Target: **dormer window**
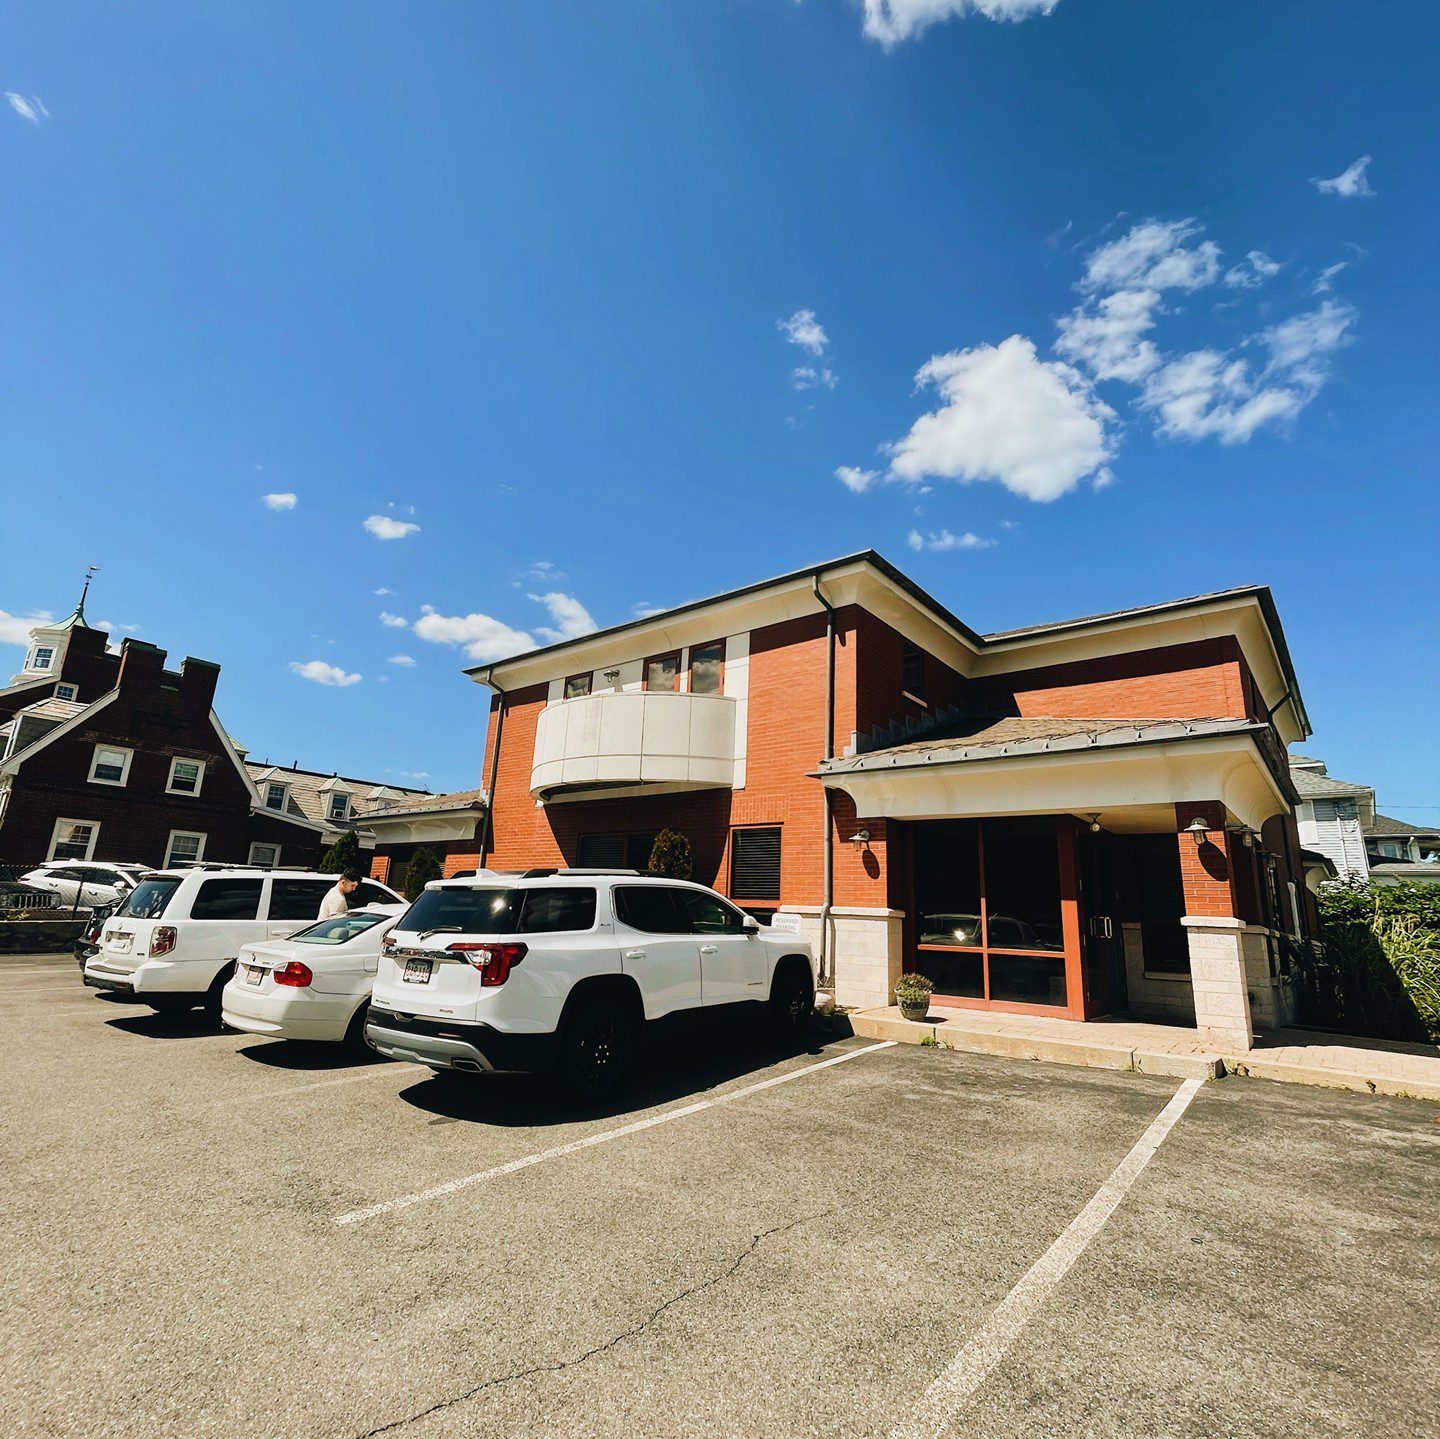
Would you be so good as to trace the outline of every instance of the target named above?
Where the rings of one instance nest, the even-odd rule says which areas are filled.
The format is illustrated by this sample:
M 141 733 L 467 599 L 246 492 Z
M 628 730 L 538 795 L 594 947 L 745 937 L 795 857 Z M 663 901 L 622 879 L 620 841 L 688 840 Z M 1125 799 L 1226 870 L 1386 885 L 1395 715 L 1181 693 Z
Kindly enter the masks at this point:
M 332 793 L 329 799 L 328 808 L 328 818 L 333 821 L 345 821 L 349 816 L 350 797 L 343 793 Z
M 56 685 L 54 693 L 57 699 L 68 701 L 76 701 L 78 694 L 78 686 L 68 683 L 61 683 Z
M 52 669 L 55 657 L 55 647 L 48 645 L 37 645 L 33 650 L 28 668 L 33 670 L 48 671 Z
M 288 787 L 282 784 L 272 782 L 267 785 L 265 793 L 265 807 L 271 810 L 284 811 L 287 803 Z

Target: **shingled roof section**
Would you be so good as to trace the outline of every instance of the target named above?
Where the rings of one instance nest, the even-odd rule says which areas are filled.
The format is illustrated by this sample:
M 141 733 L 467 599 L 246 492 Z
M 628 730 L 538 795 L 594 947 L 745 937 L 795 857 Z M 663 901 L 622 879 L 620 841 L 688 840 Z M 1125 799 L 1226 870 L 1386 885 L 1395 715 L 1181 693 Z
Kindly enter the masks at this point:
M 1363 822 L 1361 826 L 1363 834 L 1368 838 L 1406 838 L 1411 837 L 1440 839 L 1440 831 L 1420 827 L 1377 813 L 1372 821 Z
M 473 789 L 464 791 L 425 796 L 420 799 L 392 804 L 382 810 L 370 812 L 369 819 L 400 817 L 419 814 L 483 808 L 485 800 L 484 790 Z
M 1291 767 L 1291 778 L 1295 788 L 1301 799 L 1319 799 L 1357 796 L 1371 793 L 1371 787 L 1338 780 L 1301 768 Z

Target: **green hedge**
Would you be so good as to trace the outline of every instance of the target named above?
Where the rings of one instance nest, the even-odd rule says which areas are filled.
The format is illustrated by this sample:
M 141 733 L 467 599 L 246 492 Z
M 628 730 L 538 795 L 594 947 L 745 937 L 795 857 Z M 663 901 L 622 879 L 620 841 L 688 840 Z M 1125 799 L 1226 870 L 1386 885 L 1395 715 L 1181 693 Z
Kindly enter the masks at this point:
M 1407 883 L 1387 887 L 1352 883 L 1323 885 L 1320 894 L 1322 953 L 1305 946 L 1296 957 L 1297 998 L 1302 1022 L 1367 1036 L 1405 1040 L 1440 1041 L 1440 884 Z

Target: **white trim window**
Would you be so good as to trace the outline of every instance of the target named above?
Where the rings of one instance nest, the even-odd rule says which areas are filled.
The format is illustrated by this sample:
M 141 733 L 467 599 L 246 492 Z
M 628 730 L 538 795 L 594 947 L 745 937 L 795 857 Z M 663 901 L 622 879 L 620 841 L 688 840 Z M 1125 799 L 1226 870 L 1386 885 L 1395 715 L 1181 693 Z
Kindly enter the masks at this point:
M 89 776 L 89 782 L 120 787 L 126 786 L 134 750 L 119 746 L 96 744 Z
M 56 820 L 46 862 L 65 859 L 90 861 L 93 857 L 99 828 L 99 822 L 60 818 Z
M 206 766 L 204 761 L 177 756 L 172 759 L 166 790 L 170 794 L 198 796 L 202 787 Z
M 206 834 L 175 830 L 170 832 L 167 844 L 165 868 L 192 863 L 197 863 L 203 859 Z
M 249 848 L 248 864 L 269 868 L 277 868 L 280 862 L 281 847 L 276 844 L 257 842 L 252 842 Z
M 327 808 L 327 818 L 332 822 L 349 820 L 350 812 L 350 796 L 342 792 L 334 792 L 329 797 Z
M 78 687 L 72 683 L 58 683 L 55 688 L 54 694 L 57 699 L 68 701 L 75 701 L 78 696 Z
M 267 809 L 283 813 L 287 807 L 289 787 L 281 783 L 270 781 L 266 786 L 264 797 L 264 804 Z
M 32 651 L 27 668 L 38 671 L 50 671 L 53 667 L 56 651 L 54 645 L 36 645 Z

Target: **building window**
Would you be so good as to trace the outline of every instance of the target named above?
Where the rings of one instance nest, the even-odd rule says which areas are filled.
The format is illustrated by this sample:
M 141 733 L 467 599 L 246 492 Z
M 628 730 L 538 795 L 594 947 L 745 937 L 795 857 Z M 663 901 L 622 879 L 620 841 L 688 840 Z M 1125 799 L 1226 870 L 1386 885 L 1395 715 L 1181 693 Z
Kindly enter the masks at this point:
M 36 646 L 32 653 L 29 669 L 47 671 L 53 667 L 55 652 L 54 646 Z
M 280 860 L 280 845 L 255 842 L 250 845 L 248 858 L 248 862 L 253 865 L 269 868 L 278 867 Z
M 205 770 L 205 762 L 175 757 L 172 761 L 167 787 L 167 793 L 191 795 L 199 795 Z
M 350 798 L 347 794 L 335 793 L 329 797 L 328 808 L 328 818 L 332 821 L 345 821 L 349 815 Z
M 781 863 L 781 826 L 735 829 L 732 834 L 731 872 L 729 893 L 733 899 L 778 901 L 780 897 Z
M 124 787 L 127 781 L 133 751 L 127 748 L 97 745 L 94 751 L 89 778 L 91 782 Z
M 72 859 L 89 860 L 93 857 L 99 826 L 98 822 L 63 819 L 56 820 L 47 860 Z
M 67 701 L 76 701 L 78 694 L 78 689 L 76 685 L 68 683 L 60 683 L 56 685 L 54 693 L 56 698 Z
M 723 693 L 724 642 L 716 642 L 692 648 L 690 658 L 690 693 L 717 695 Z
M 206 835 L 202 833 L 194 833 L 179 831 L 171 831 L 169 838 L 166 855 L 165 866 L 170 867 L 198 862 L 202 859 Z
M 267 785 L 265 795 L 265 807 L 271 810 L 284 811 L 287 803 L 288 789 L 286 785 L 272 782 Z
M 1382 857 L 1394 859 L 1398 859 L 1402 856 L 1399 844 L 1391 841 L 1382 841 L 1379 846 Z
M 925 652 L 914 644 L 907 642 L 904 646 L 902 660 L 902 689 L 908 695 L 921 703 L 925 703 Z
M 577 852 L 577 863 L 579 868 L 610 869 L 634 869 L 642 872 L 647 871 L 655 837 L 655 832 L 594 834 L 579 836 Z
M 592 690 L 592 674 L 588 672 L 567 677 L 564 682 L 563 693 L 563 698 L 568 699 L 590 695 Z
M 678 689 L 680 668 L 680 657 L 678 652 L 648 658 L 644 665 L 644 688 L 648 691 L 674 691 Z

